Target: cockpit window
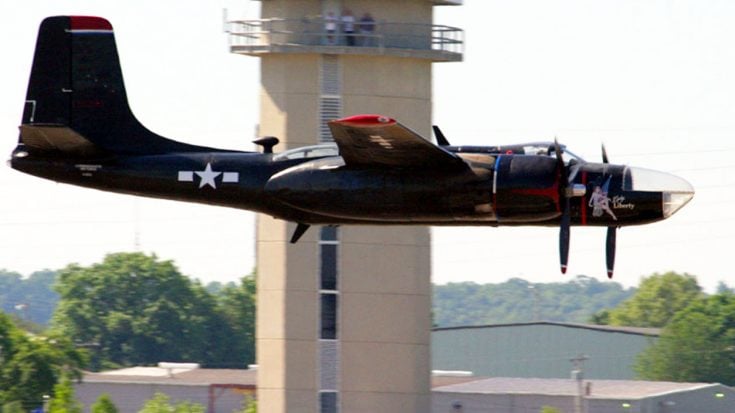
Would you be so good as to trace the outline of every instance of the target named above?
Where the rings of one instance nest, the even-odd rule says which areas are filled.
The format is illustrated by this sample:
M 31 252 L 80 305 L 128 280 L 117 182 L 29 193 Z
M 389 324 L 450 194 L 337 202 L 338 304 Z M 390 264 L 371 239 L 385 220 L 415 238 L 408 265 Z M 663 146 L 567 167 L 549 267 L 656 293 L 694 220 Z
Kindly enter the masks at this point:
M 532 148 L 538 148 L 536 152 L 529 152 L 528 146 L 523 148 L 526 154 L 548 155 L 552 157 L 556 158 L 556 153 L 553 146 L 535 146 Z M 570 151 L 563 146 L 562 147 L 562 157 L 565 163 L 568 163 L 573 160 L 577 162 L 584 163 L 585 161 L 579 156 Z
M 278 161 L 298 159 L 309 159 L 314 158 L 338 156 L 338 149 L 336 143 L 326 143 L 324 144 L 301 147 L 281 152 L 273 156 L 273 160 Z
M 545 145 L 524 145 L 523 148 L 523 153 L 526 155 L 549 155 L 549 146 Z

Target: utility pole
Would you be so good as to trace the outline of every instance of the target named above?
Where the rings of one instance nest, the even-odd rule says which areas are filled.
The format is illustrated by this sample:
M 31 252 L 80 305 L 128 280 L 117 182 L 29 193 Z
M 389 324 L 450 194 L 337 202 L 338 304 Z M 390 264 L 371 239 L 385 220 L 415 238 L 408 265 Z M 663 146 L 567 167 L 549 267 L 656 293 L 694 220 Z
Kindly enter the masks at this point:
M 539 304 L 539 291 L 537 285 L 529 285 L 528 288 L 532 292 L 533 298 L 533 322 L 541 321 L 540 311 Z
M 583 402 L 584 398 L 584 388 L 583 381 L 584 377 L 583 370 L 584 366 L 584 362 L 590 358 L 585 355 L 581 354 L 569 360 L 573 363 L 573 369 L 571 373 L 572 379 L 576 380 L 577 384 L 577 397 L 576 395 L 575 400 L 574 413 L 585 413 L 584 404 Z

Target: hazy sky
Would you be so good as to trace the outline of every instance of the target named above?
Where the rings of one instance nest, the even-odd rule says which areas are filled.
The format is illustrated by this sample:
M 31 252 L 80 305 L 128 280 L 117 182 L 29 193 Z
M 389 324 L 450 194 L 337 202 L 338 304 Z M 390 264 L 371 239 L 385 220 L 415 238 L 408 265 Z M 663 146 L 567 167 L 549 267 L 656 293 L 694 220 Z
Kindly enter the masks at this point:
M 454 144 L 487 145 L 558 139 L 587 160 L 600 160 L 600 144 L 605 141 L 611 161 L 672 172 L 690 181 L 698 192 L 691 203 L 668 221 L 619 231 L 615 280 L 634 286 L 642 275 L 673 270 L 698 275 L 701 284 L 711 291 L 720 280 L 735 286 L 730 260 L 735 242 L 735 222 L 731 211 L 735 201 L 735 74 L 735 2 L 727 0 L 604 0 L 466 0 L 462 7 L 436 7 L 435 23 L 464 28 L 466 37 L 465 62 L 434 64 L 434 120 Z M 45 16 L 60 14 L 99 15 L 110 19 L 115 29 L 130 103 L 139 120 L 157 133 L 189 143 L 253 151 L 252 141 L 258 116 L 258 59 L 229 53 L 222 23 L 225 7 L 232 18 L 257 17 L 258 3 L 248 1 L 144 0 L 114 1 L 14 0 L 1 2 L 0 49 L 4 60 L 0 70 L 0 152 L 7 159 L 16 142 L 38 25 Z M 254 213 L 119 195 L 62 185 L 25 175 L 1 165 L 0 182 L 0 268 L 27 273 L 44 268 L 57 269 L 71 262 L 91 264 L 110 252 L 139 250 L 175 260 L 183 272 L 207 282 L 235 280 L 254 268 Z M 541 228 L 435 228 L 433 232 L 433 280 L 439 283 L 453 281 L 500 282 L 516 275 L 537 282 L 560 281 L 580 273 L 605 280 L 604 229 L 573 228 L 568 276 L 558 273 L 557 229 Z

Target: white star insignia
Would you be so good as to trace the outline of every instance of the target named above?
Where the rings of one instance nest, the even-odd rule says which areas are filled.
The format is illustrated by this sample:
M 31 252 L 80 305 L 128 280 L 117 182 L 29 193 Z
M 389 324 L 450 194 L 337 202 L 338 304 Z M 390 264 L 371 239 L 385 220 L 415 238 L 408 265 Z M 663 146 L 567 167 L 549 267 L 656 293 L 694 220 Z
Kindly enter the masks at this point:
M 221 183 L 232 183 L 237 184 L 239 181 L 239 172 L 230 171 L 232 172 L 213 171 L 212 168 L 211 163 L 208 163 L 203 171 L 192 171 L 190 170 L 178 171 L 178 182 L 194 182 L 194 176 L 195 174 L 200 177 L 199 189 L 200 189 L 207 185 L 214 189 L 217 189 L 216 184 L 216 180 L 221 174 Z
M 206 185 L 210 185 L 213 189 L 217 189 L 216 188 L 215 178 L 222 174 L 222 172 L 214 172 L 211 167 L 211 163 L 207 163 L 204 171 L 195 171 L 193 172 L 201 178 L 199 188 L 203 188 Z

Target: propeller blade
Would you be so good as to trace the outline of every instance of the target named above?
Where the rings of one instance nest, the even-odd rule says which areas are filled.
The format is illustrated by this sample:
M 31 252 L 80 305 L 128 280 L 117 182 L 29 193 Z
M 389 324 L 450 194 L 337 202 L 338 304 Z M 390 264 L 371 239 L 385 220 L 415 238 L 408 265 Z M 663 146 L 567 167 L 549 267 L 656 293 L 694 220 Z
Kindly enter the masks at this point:
M 561 268 L 561 273 L 565 274 L 567 270 L 570 240 L 570 222 L 569 203 L 565 196 L 564 200 L 565 206 L 563 210 L 560 228 L 559 239 L 559 248 Z
M 602 153 L 602 157 L 603 163 L 608 164 L 609 162 L 608 157 L 604 143 L 601 146 Z
M 557 165 L 562 172 L 566 175 L 566 169 L 564 163 L 563 157 L 563 153 L 560 145 L 559 144 L 557 139 L 555 137 L 554 142 L 554 148 L 557 161 Z M 566 185 L 566 182 L 563 183 Z
M 616 237 L 617 227 L 608 227 L 607 233 L 606 244 L 606 256 L 607 274 L 609 279 L 612 279 L 614 267 L 616 246 Z
M 569 253 L 570 235 L 570 211 L 569 200 L 567 195 L 568 179 L 568 172 L 562 156 L 562 151 L 557 139 L 554 139 L 554 148 L 557 161 L 557 166 L 559 173 L 559 187 L 558 189 L 559 207 L 562 214 L 561 218 L 559 238 L 559 247 L 561 270 L 562 274 L 566 274 Z

